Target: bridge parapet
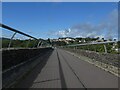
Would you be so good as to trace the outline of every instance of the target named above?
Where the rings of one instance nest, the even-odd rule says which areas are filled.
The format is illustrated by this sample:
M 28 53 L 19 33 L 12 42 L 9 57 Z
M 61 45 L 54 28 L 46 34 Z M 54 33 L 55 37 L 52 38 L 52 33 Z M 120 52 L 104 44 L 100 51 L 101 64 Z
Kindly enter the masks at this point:
M 44 59 L 40 59 L 41 58 L 47 54 L 47 53 L 51 53 L 53 49 L 51 48 L 36 48 L 32 49 L 28 48 L 30 49 L 13 49 L 7 50 L 9 49 L 2 50 L 2 75 L 3 78 L 2 79 L 3 88 L 11 87 L 11 84 L 18 80 L 20 78 L 26 73 L 34 67 Z M 39 59 L 37 59 L 38 57 Z

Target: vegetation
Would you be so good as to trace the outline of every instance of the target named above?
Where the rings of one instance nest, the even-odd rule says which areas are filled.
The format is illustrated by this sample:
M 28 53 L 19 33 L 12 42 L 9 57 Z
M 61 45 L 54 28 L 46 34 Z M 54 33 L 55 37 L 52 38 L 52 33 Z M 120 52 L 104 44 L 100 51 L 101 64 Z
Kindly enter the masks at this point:
M 105 46 L 107 50 L 107 53 L 118 54 L 120 54 L 119 50 L 118 50 L 120 47 L 120 42 L 119 40 L 117 44 L 110 43 L 108 44 L 103 45 L 105 44 L 88 45 L 79 46 L 75 47 L 77 46 L 72 46 L 68 47 L 67 45 L 81 44 L 84 43 L 90 43 L 94 41 L 100 42 L 104 42 L 108 41 L 103 38 L 101 40 L 99 37 L 95 38 L 86 37 L 88 38 L 69 38 L 72 39 L 71 41 L 68 41 L 68 43 L 63 42 L 65 41 L 58 41 L 53 43 L 59 46 L 64 46 L 68 48 L 76 49 L 77 47 L 77 49 L 86 50 L 98 52 L 103 53 L 105 52 Z M 58 38 L 61 39 L 65 40 L 66 38 Z M 109 41 L 112 41 L 112 39 L 109 39 Z M 66 37 L 68 38 L 70 37 Z M 114 41 L 116 41 L 115 39 Z
M 97 45 L 87 45 L 83 46 L 71 47 L 66 47 L 68 48 L 77 49 L 86 50 L 98 52 L 103 53 L 105 52 L 104 44 L 101 44 Z M 107 53 L 118 54 L 120 54 L 120 52 L 113 49 L 113 44 L 105 44 L 107 51 Z M 116 45 L 116 47 L 117 47 L 117 46 Z
M 30 48 L 37 47 L 37 43 L 38 45 L 39 40 L 29 40 L 31 39 L 23 40 L 17 39 L 13 39 L 11 43 L 11 46 L 9 47 L 20 48 Z M 10 39 L 6 38 L 2 38 L 2 48 L 8 48 L 9 42 L 10 44 Z M 45 41 L 41 39 L 40 39 L 43 43 Z M 44 45 L 45 45 L 45 44 L 44 43 Z
M 74 41 L 69 41 L 69 44 L 64 41 L 52 41 L 52 40 L 48 38 L 47 40 L 40 39 L 41 41 L 40 45 L 45 46 L 56 46 L 54 47 L 59 46 L 65 46 L 73 44 L 78 44 L 83 43 L 85 42 L 78 42 L 79 40 L 84 41 L 82 40 L 86 40 L 86 42 L 95 41 L 95 40 L 99 40 L 99 38 L 91 38 L 87 37 L 89 38 L 70 38 L 76 40 Z M 30 48 L 37 47 L 37 45 L 39 41 L 35 40 L 29 40 L 31 39 L 23 40 L 17 39 L 13 39 L 11 43 L 11 47 L 18 48 Z M 70 47 L 68 48 L 73 48 L 73 49 L 75 48 L 85 50 L 95 51 L 97 52 L 104 53 L 105 51 L 104 44 L 100 44 L 98 45 L 90 45 L 80 46 L 74 47 Z M 120 54 L 120 52 L 116 50 L 114 50 L 120 48 L 120 41 L 118 41 L 118 43 L 116 45 L 112 44 L 105 44 L 106 48 L 108 53 L 116 54 Z M 7 48 L 9 44 L 10 40 L 11 39 L 6 38 L 2 38 L 2 48 Z M 61 39 L 65 39 L 63 38 L 58 38 Z M 104 40 L 104 39 L 105 38 L 101 39 Z M 114 49 L 113 47 L 114 45 Z

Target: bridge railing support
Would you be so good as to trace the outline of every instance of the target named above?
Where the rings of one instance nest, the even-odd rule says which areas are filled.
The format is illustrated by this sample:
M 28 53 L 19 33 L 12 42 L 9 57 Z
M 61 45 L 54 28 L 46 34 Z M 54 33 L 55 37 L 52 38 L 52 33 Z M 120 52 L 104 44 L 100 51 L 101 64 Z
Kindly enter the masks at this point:
M 105 55 L 107 53 L 107 49 L 105 44 L 104 43 L 104 47 Z
M 8 48 L 9 49 L 11 45 L 12 41 L 14 37 L 17 33 L 15 32 L 12 36 L 9 43 Z
M 30 42 L 30 40 L 31 38 L 35 40 L 39 41 L 40 40 L 32 36 L 27 34 L 15 29 L 8 26 L 0 23 L 0 27 L 1 27 L 14 32 L 14 34 L 12 36 L 8 45 L 8 49 L 10 49 L 12 41 L 14 37 L 17 33 L 28 37 L 30 38 L 28 41 L 27 46 L 26 44 L 27 49 Z M 35 43 L 33 47 L 37 46 L 36 45 L 36 41 L 35 42 Z
M 40 46 L 41 42 L 40 40 L 37 45 L 37 48 Z

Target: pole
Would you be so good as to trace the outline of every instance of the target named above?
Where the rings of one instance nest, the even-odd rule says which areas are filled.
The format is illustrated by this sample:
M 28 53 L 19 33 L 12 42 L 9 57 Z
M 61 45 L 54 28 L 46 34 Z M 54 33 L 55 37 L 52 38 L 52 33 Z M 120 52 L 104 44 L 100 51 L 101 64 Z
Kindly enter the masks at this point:
M 107 49 L 105 43 L 104 46 L 105 53 L 107 53 Z
M 9 49 L 11 45 L 12 41 L 12 40 L 16 34 L 16 31 L 12 36 L 9 43 L 8 48 Z
M 37 49 L 38 48 L 41 42 L 40 40 L 37 45 Z

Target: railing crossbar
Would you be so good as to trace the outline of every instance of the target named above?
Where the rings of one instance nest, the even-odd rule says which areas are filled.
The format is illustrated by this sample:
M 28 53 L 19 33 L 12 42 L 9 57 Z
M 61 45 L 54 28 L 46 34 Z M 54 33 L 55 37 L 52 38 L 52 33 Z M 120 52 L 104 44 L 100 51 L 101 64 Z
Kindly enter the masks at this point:
M 9 30 L 23 35 L 34 39 L 38 40 L 38 39 L 34 37 L 29 35 L 17 30 L 5 25 L 0 23 L 0 27 L 4 28 Z
M 70 45 L 66 45 L 69 46 L 80 46 L 89 45 L 102 44 L 115 43 L 117 43 L 117 41 L 110 41 L 108 42 L 101 42 L 89 43 L 80 44 Z

